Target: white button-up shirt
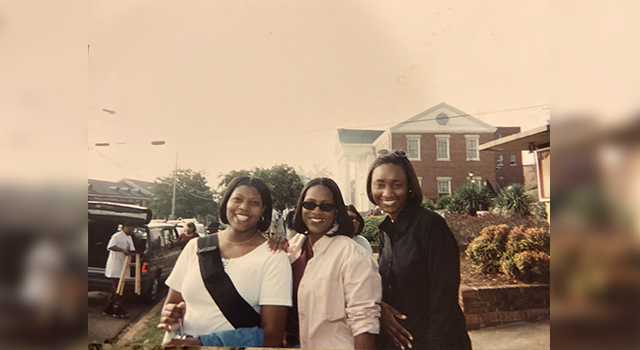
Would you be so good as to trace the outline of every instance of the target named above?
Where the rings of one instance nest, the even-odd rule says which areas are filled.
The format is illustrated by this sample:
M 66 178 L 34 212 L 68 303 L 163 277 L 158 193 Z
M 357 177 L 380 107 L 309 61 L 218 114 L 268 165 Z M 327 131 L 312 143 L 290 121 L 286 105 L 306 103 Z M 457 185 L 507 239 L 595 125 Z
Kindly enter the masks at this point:
M 313 258 L 308 261 L 298 289 L 298 311 L 301 348 L 332 349 L 354 349 L 354 336 L 364 333 L 378 334 L 380 329 L 379 321 L 382 292 L 381 278 L 378 272 L 376 263 L 368 252 L 350 238 L 345 236 L 323 236 L 313 246 Z M 301 255 L 302 247 L 308 236 L 297 233 L 290 242 L 292 252 L 288 255 L 292 263 Z

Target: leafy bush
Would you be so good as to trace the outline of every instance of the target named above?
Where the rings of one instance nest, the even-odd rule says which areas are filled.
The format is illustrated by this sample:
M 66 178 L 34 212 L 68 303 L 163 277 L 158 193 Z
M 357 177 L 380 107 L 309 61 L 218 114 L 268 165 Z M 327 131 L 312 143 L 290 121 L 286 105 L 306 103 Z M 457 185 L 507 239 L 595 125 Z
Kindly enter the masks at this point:
M 436 204 L 430 199 L 424 198 L 422 201 L 421 206 L 427 209 L 434 210 L 436 210 Z
M 447 195 L 440 197 L 437 201 L 436 209 L 440 210 L 447 209 L 449 205 L 453 202 L 453 197 L 448 195 Z
M 469 245 L 467 250 L 469 257 L 473 263 L 480 266 L 483 273 L 490 274 L 498 273 L 500 270 L 500 261 L 505 251 L 505 248 L 510 230 L 508 225 L 486 226 L 481 232 L 480 236 L 478 237 Z
M 387 216 L 365 216 L 364 219 L 365 225 L 361 235 L 365 238 L 372 244 L 378 244 L 378 233 L 379 229 L 378 227 L 383 220 Z
M 524 229 L 522 225 L 510 228 L 506 225 L 489 226 L 482 230 L 480 235 L 468 246 L 467 253 L 472 262 L 481 267 L 483 273 L 490 274 L 502 273 L 525 283 L 539 282 L 548 283 L 550 269 L 550 235 L 548 227 L 531 227 Z
M 464 202 L 461 198 L 456 196 L 451 196 L 451 200 L 446 209 L 449 213 L 462 214 L 467 214 L 468 210 Z
M 468 212 L 470 215 L 474 216 L 478 210 L 482 210 L 484 207 L 488 207 L 491 203 L 491 196 L 486 186 L 479 186 L 475 183 L 467 183 L 456 190 L 454 194 L 454 202 L 458 201 L 460 203 L 456 203 L 456 206 L 461 205 L 464 207 L 464 212 Z M 449 211 L 452 212 L 461 212 L 457 206 L 455 211 Z
M 547 220 L 547 215 L 546 206 L 545 202 L 536 202 L 531 205 L 532 209 L 532 212 L 534 215 L 542 220 Z
M 487 226 L 504 224 L 510 227 L 522 226 L 524 230 L 532 227 L 537 228 L 543 228 L 548 229 L 549 225 L 546 221 L 539 219 L 534 216 L 507 216 L 488 214 L 481 216 L 471 216 L 467 214 L 448 214 L 445 218 L 453 234 L 457 241 L 460 253 L 464 253 L 470 243 L 479 236 L 481 231 Z
M 534 201 L 525 191 L 524 186 L 520 184 L 513 184 L 501 190 L 495 201 L 496 208 L 500 210 L 500 212 L 506 215 L 514 215 L 521 216 L 530 214 L 531 212 L 530 206 Z
M 550 255 L 544 252 L 526 251 L 515 255 L 513 259 L 515 263 L 516 271 L 515 276 L 517 279 L 527 283 L 539 282 L 544 283 L 548 283 L 550 279 Z

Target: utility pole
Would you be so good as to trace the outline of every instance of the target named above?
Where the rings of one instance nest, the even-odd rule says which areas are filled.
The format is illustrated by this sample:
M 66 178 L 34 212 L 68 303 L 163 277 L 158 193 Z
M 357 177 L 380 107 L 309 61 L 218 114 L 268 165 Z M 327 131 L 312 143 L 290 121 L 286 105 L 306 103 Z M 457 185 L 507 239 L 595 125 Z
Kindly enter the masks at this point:
M 176 153 L 176 162 L 174 174 L 173 189 L 172 202 L 172 206 L 170 219 L 173 220 L 175 219 L 175 204 L 177 175 L 178 165 L 178 153 Z

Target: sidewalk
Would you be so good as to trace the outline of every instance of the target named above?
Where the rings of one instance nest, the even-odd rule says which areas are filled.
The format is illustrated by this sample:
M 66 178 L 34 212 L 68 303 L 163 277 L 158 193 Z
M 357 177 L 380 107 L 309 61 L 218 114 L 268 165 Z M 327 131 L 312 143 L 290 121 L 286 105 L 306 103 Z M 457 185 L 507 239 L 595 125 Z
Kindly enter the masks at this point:
M 472 342 L 473 350 L 546 350 L 550 349 L 550 322 L 547 318 L 547 320 L 535 322 L 519 322 L 493 327 L 486 328 L 468 332 Z

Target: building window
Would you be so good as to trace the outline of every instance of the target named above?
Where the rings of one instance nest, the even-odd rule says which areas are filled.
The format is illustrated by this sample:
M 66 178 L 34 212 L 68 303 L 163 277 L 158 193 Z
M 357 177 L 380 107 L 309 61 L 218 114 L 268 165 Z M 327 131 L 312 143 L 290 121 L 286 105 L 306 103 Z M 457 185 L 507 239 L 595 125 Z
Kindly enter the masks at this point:
M 420 160 L 420 135 L 407 135 L 407 156 L 409 160 Z
M 436 135 L 437 160 L 441 160 L 448 161 L 450 160 L 449 139 L 450 135 Z
M 498 154 L 496 160 L 496 169 L 501 169 L 499 168 L 503 167 L 504 158 L 502 154 Z
M 512 166 L 516 166 L 516 156 L 515 154 L 511 154 L 510 159 L 510 165 Z
M 438 195 L 439 198 L 446 195 L 451 195 L 451 178 L 449 177 L 438 177 L 437 179 Z
M 467 160 L 473 160 L 475 161 L 480 160 L 479 155 L 478 147 L 479 141 L 479 136 L 475 135 L 465 135 L 466 141 Z

